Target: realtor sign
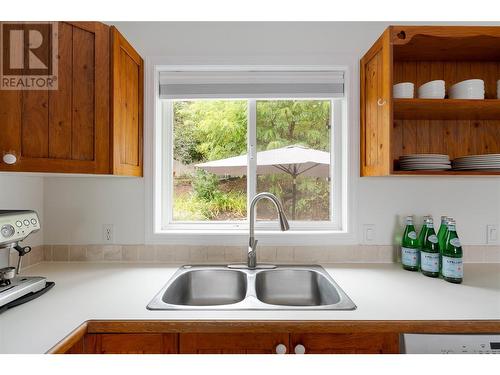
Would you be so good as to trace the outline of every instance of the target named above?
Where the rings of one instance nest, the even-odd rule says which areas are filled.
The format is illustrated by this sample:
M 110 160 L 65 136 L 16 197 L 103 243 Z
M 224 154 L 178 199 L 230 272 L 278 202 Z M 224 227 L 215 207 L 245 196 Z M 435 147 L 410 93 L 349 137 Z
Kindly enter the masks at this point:
M 56 22 L 0 22 L 0 31 L 1 54 L 0 63 L 0 90 L 57 90 L 58 54 L 58 35 Z

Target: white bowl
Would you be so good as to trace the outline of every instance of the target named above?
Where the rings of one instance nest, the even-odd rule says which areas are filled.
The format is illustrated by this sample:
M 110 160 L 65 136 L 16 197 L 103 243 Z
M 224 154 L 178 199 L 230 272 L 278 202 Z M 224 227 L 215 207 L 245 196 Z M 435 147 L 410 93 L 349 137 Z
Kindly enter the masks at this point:
M 404 83 L 399 83 L 394 85 L 393 88 L 393 98 L 414 98 L 414 84 L 410 82 L 402 82 Z
M 500 80 L 498 80 L 497 83 L 497 99 L 500 99 Z
M 468 79 L 470 80 L 465 80 L 457 83 L 452 86 L 452 87 L 459 88 L 483 88 L 484 90 L 484 81 L 480 79 Z
M 439 99 L 443 99 L 445 96 L 445 80 L 435 80 L 426 83 L 422 85 L 418 88 L 418 98 Z
M 479 79 L 473 79 L 460 82 L 450 87 L 449 92 L 449 97 L 452 99 L 484 99 L 485 92 L 484 87 L 484 81 Z

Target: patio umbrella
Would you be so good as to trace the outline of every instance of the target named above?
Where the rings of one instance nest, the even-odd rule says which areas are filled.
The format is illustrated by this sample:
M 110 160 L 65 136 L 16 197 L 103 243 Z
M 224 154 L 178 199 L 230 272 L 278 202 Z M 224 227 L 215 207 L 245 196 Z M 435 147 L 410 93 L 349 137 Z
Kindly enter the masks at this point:
M 285 173 L 291 176 L 293 180 L 292 193 L 292 219 L 295 219 L 296 203 L 296 180 L 298 176 L 329 177 L 330 157 L 330 153 L 324 151 L 312 149 L 298 145 L 292 145 L 276 149 L 257 152 L 257 174 L 264 174 Z M 248 158 L 246 154 L 238 156 L 196 164 L 196 166 L 214 174 L 221 175 L 241 176 L 247 173 Z

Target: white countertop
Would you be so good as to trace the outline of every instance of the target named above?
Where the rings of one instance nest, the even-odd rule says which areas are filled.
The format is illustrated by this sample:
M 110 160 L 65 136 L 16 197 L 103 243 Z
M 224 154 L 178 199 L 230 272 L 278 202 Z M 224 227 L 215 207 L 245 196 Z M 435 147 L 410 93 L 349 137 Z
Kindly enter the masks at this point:
M 45 276 L 56 283 L 55 287 L 39 298 L 0 314 L 0 353 L 44 353 L 84 321 L 93 319 L 106 320 L 267 320 L 461 320 L 500 319 L 500 264 L 465 264 L 465 281 L 459 285 L 427 277 L 417 273 L 405 271 L 398 264 L 371 264 L 325 265 L 327 271 L 356 304 L 358 309 L 350 311 L 148 311 L 145 306 L 166 283 L 178 267 L 173 265 L 149 264 L 63 263 L 43 263 L 27 269 L 26 274 Z

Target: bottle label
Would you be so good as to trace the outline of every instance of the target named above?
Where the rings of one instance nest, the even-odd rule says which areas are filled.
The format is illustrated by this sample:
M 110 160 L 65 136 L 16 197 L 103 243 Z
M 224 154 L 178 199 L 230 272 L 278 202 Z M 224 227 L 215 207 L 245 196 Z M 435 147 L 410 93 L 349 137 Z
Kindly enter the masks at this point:
M 414 240 L 417 239 L 417 235 L 415 231 L 412 231 L 408 233 L 408 236 L 409 238 Z
M 432 272 L 438 272 L 439 270 L 439 253 L 430 253 L 421 251 L 421 268 L 423 271 Z
M 430 235 L 428 238 L 429 241 L 434 244 L 438 243 L 438 237 L 435 235 Z
M 461 244 L 459 238 L 454 238 L 450 240 L 450 244 L 455 247 L 461 247 Z
M 463 259 L 461 258 L 455 258 L 444 256 L 442 258 L 442 273 L 444 277 L 457 278 L 463 278 Z
M 410 248 L 402 247 L 401 251 L 403 252 L 401 253 L 402 259 L 402 264 L 406 266 L 414 267 L 418 266 L 418 249 L 414 249 Z

